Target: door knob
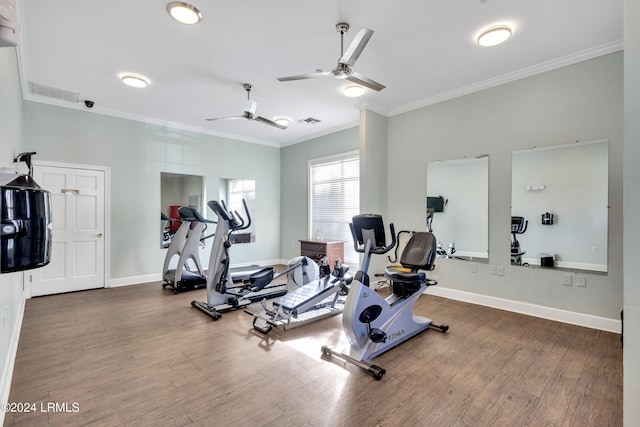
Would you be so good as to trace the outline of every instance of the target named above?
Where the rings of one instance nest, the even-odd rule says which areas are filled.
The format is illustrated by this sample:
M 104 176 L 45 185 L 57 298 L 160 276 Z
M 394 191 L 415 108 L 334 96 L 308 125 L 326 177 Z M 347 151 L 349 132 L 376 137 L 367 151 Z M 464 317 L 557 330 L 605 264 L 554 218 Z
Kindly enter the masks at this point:
M 97 236 L 99 238 L 103 237 L 103 234 L 102 233 L 98 233 Z

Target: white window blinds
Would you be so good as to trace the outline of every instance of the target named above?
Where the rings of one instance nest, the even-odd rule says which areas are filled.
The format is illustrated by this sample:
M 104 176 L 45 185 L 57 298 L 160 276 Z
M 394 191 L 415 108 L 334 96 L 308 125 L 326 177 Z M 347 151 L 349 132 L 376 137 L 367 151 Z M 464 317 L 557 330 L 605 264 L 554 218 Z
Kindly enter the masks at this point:
M 309 233 L 311 239 L 322 239 L 326 241 L 345 241 L 345 257 L 344 262 L 357 266 L 359 262 L 358 254 L 353 250 L 353 243 L 349 226 L 353 216 L 359 214 L 359 152 L 350 152 L 335 157 L 313 160 L 309 162 L 310 184 L 310 228 Z
M 255 224 L 253 220 L 256 216 L 255 180 L 235 179 L 228 180 L 228 206 L 230 211 L 237 211 L 242 216 L 245 221 L 247 220 L 242 201 L 244 198 L 252 218 L 252 222 L 250 227 L 242 231 L 242 233 L 250 233 L 250 241 L 255 242 Z

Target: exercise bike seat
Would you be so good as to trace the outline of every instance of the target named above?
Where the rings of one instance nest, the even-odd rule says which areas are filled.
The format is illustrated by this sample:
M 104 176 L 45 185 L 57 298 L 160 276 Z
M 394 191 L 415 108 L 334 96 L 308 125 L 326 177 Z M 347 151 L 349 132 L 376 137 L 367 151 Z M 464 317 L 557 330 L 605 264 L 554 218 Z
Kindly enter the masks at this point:
M 419 290 L 421 286 L 427 286 L 436 284 L 435 280 L 428 280 L 424 271 L 429 271 L 433 269 L 436 255 L 437 242 L 435 236 L 429 232 L 416 232 L 410 238 L 405 247 L 399 261 L 402 267 L 392 266 L 385 268 L 384 276 L 391 281 L 391 287 L 394 294 L 405 297 Z
M 426 281 L 426 274 L 423 272 L 416 272 L 409 268 L 402 267 L 390 266 L 385 269 L 384 276 L 388 279 L 395 281 L 415 283 L 420 283 Z

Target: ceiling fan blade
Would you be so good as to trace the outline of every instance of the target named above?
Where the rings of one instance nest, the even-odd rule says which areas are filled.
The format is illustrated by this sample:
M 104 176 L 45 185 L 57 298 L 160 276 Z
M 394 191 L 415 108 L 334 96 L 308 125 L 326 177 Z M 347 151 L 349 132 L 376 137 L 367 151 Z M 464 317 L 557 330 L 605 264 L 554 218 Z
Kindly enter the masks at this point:
M 246 117 L 238 116 L 234 116 L 230 117 L 226 117 L 214 118 L 210 118 L 204 119 L 207 121 L 227 120 L 234 120 L 239 119 L 243 119 Z
M 361 28 L 358 32 L 353 40 L 341 58 L 340 57 L 339 63 L 348 65 L 349 66 L 353 66 L 365 47 L 372 35 L 374 31 L 370 29 L 365 28 Z
M 287 127 L 274 122 L 270 120 L 260 116 L 255 116 L 251 118 L 258 122 L 266 124 L 283 130 L 287 129 Z
M 317 73 L 304 74 L 278 78 L 277 80 L 281 81 L 289 81 L 307 79 L 321 77 L 325 77 L 331 74 L 331 72 L 315 72 Z
M 346 79 L 350 81 L 366 87 L 376 91 L 379 91 L 387 87 L 375 81 L 356 72 L 352 72 Z

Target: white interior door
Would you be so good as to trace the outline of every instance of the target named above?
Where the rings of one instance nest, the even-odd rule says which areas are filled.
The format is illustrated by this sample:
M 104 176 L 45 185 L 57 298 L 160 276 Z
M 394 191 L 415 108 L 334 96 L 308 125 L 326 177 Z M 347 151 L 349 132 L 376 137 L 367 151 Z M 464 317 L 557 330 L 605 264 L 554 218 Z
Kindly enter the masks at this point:
M 52 218 L 53 232 L 51 262 L 45 267 L 28 271 L 32 296 L 44 295 L 105 287 L 105 170 L 43 165 L 33 165 L 33 178 L 41 187 L 50 191 L 52 198 Z

